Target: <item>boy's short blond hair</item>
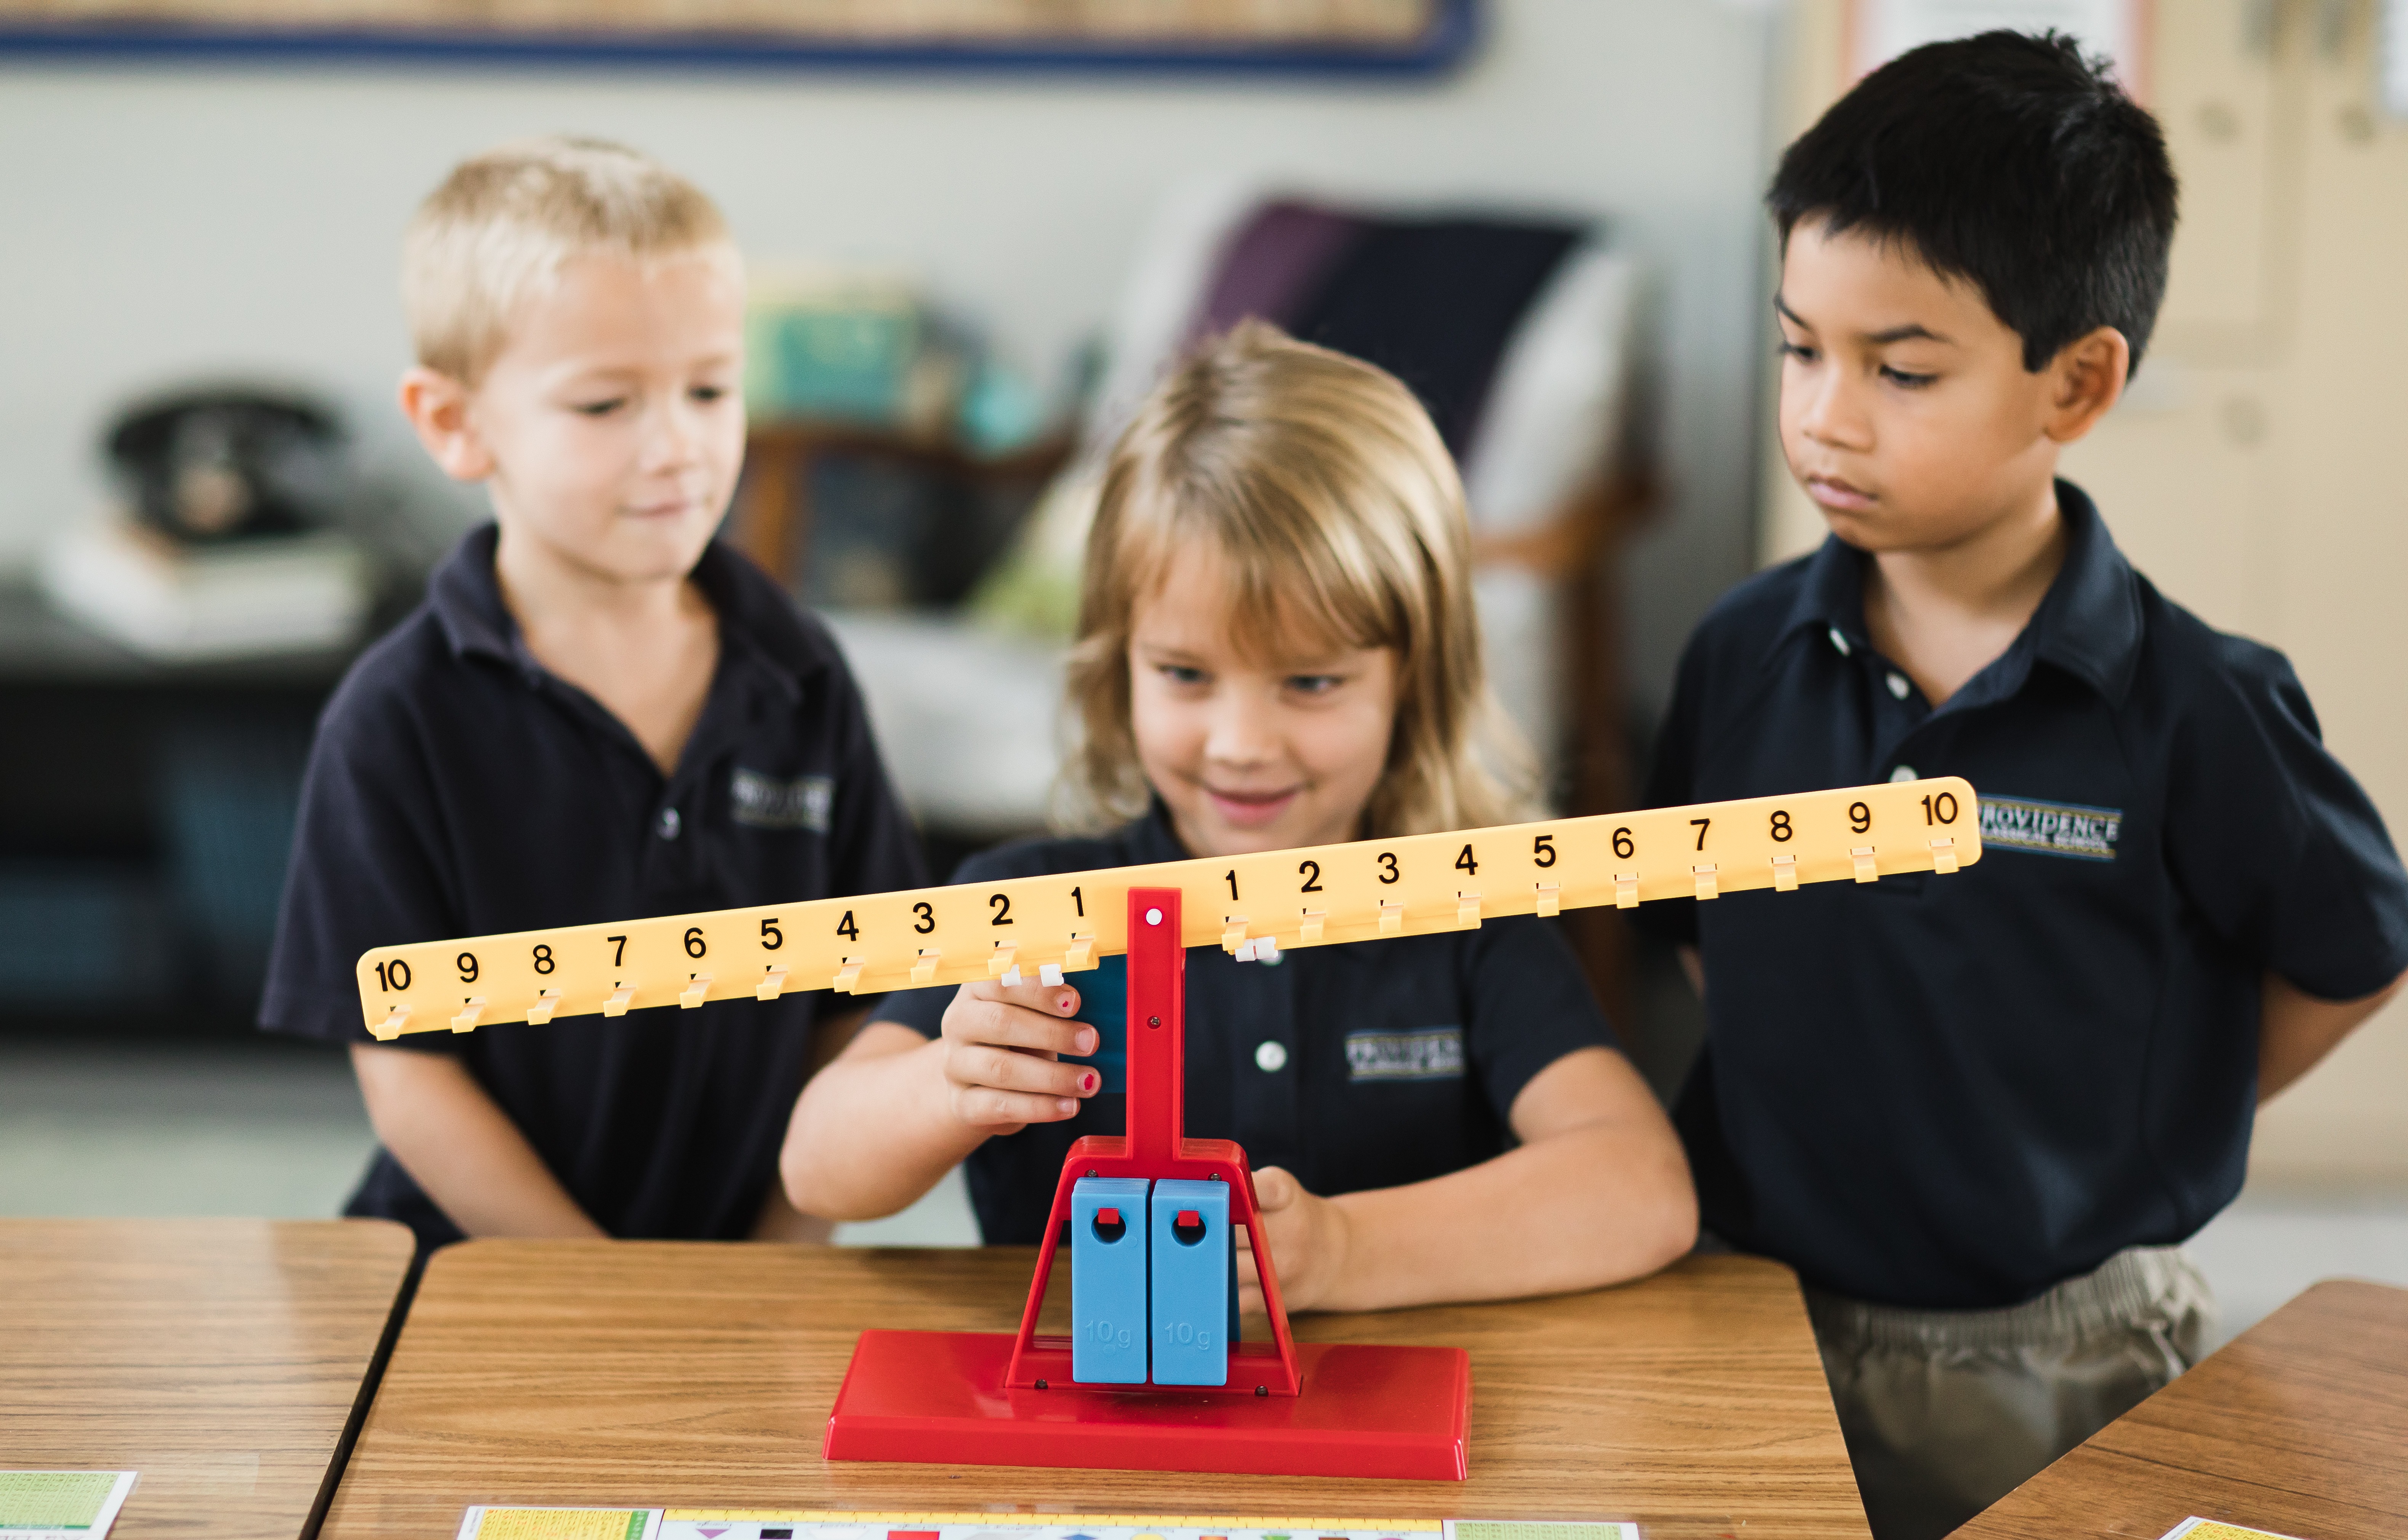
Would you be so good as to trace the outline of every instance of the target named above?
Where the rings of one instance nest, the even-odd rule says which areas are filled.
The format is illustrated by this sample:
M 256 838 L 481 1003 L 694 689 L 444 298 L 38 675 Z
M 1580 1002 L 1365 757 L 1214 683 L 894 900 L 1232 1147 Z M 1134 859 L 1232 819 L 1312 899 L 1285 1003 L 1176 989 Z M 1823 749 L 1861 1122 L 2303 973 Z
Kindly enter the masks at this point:
M 1110 453 L 1086 554 L 1080 620 L 1067 682 L 1078 739 L 1064 774 L 1066 824 L 1091 827 L 1144 811 L 1149 794 L 1133 739 L 1128 648 L 1137 606 L 1199 555 L 1226 561 L 1235 589 L 1231 630 L 1246 650 L 1266 649 L 1275 639 L 1340 648 L 1390 648 L 1398 659 L 1398 696 L 1387 761 L 1355 838 L 1489 826 L 1533 815 L 1528 751 L 1497 706 L 1485 680 L 1474 599 L 1465 497 L 1454 462 L 1424 407 L 1398 379 L 1369 364 L 1297 340 L 1257 321 L 1200 346 L 1154 390 Z
M 595 138 L 551 136 L 503 145 L 461 163 L 420 207 L 406 235 L 402 276 L 404 307 L 419 364 L 473 386 L 505 345 L 512 318 L 524 302 L 549 285 L 570 258 L 599 252 L 649 262 L 723 245 L 735 256 L 727 227 L 717 207 L 693 184 L 635 150 Z

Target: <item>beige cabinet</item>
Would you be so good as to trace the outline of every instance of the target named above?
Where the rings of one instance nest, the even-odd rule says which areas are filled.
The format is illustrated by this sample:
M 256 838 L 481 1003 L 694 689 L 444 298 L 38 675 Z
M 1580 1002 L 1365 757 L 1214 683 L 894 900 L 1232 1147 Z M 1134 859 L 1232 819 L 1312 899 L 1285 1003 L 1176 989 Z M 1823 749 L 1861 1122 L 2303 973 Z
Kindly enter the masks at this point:
M 2068 474 L 2095 493 L 2120 545 L 2165 592 L 2212 622 L 2284 649 L 2308 686 L 2329 741 L 2368 787 L 2398 837 L 2408 831 L 2408 123 L 2383 116 L 2376 74 L 2376 7 L 2368 0 L 2185 0 L 2157 6 L 2148 87 L 2183 180 L 2183 214 L 2166 306 L 2149 355 L 2122 406 L 2064 461 Z M 2258 1179 L 2408 1180 L 2408 1003 L 2391 1008 L 2263 1114 L 2253 1159 Z M 1784 122 L 1800 131 L 1843 89 L 1842 0 L 1803 0 L 1794 12 Z M 1768 562 L 1810 547 L 1822 536 L 1820 518 L 1787 480 L 1775 445 L 1770 451 L 1761 529 Z

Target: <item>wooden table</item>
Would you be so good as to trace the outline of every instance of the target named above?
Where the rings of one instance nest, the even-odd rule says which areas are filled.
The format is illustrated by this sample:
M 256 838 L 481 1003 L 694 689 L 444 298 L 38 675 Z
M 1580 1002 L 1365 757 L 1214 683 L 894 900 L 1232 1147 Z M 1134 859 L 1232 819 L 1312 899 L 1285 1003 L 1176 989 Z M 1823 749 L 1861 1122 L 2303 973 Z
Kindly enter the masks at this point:
M 0 1468 L 134 1470 L 140 1475 L 111 1537 L 224 1536 L 259 1540 L 308 1534 L 331 1492 L 338 1452 L 366 1399 L 365 1388 L 386 1334 L 413 1249 L 408 1230 L 385 1221 L 0 1219 Z
M 2372 1540 L 2408 1533 L 2408 1290 L 2362 1282 L 2327 1281 L 2311 1289 L 2019 1488 L 1957 1533 L 1961 1540 L 2078 1540 L 2082 1535 L 2152 1540 L 2194 1515 L 2313 1540 Z
M 1457 1344 L 1469 1348 L 1474 1378 L 1469 1483 L 1393 1482 L 826 1462 L 819 1455 L 826 1417 L 858 1331 L 867 1326 L 1008 1331 L 1015 1324 L 1034 1257 L 1030 1250 L 869 1251 L 753 1245 L 476 1241 L 439 1252 L 431 1264 L 327 1519 L 335 1540 L 451 1534 L 470 1503 L 781 1507 L 867 1510 L 1641 1519 L 1653 1535 L 1866 1536 L 1864 1519 L 1796 1283 L 1778 1264 L 1733 1257 L 1694 1259 L 1636 1286 L 1541 1302 L 1298 1319 L 1302 1339 Z

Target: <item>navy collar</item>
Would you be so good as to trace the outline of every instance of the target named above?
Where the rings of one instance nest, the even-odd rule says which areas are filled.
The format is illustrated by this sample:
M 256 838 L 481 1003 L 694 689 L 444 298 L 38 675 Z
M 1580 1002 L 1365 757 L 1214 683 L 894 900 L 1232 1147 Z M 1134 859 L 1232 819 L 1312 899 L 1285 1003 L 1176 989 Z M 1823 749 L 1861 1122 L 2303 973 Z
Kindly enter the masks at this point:
M 2084 680 L 2110 702 L 2120 702 L 2136 670 L 2143 628 L 2138 575 L 2114 544 L 2091 498 L 2069 480 L 2057 479 L 2054 487 L 2068 539 L 2063 564 L 2030 620 L 2010 648 L 1947 703 L 1971 706 L 2006 697 L 2019 690 L 2035 660 L 2046 662 Z M 1871 652 L 1863 614 L 1863 553 L 1831 535 L 1809 560 L 1796 600 L 1780 635 L 1784 642 L 1804 630 Z
M 1148 809 L 1144 816 L 1127 826 L 1129 848 L 1138 865 L 1187 861 L 1192 858 L 1177 834 L 1166 803 L 1156 794 L 1150 794 Z
M 824 633 L 804 623 L 792 601 L 742 556 L 714 538 L 705 549 L 691 575 L 712 606 L 719 620 L 724 669 L 731 663 L 762 678 L 789 701 L 799 698 L 805 682 L 836 661 Z M 511 667 L 533 688 L 549 677 L 527 648 L 500 594 L 494 565 L 499 526 L 489 521 L 467 533 L 429 578 L 428 604 L 454 656 L 484 656 Z

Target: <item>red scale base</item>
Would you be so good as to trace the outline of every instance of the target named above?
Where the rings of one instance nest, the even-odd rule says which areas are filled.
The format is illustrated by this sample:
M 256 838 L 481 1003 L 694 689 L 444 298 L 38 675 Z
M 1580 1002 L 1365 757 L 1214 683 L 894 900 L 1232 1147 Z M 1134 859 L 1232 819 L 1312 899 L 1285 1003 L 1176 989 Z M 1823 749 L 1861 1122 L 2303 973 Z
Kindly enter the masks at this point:
M 1062 1378 L 1048 1378 L 1048 1389 L 1011 1390 L 1005 1382 L 1016 1338 L 1009 1333 L 869 1331 L 862 1335 L 829 1421 L 827 1459 L 1268 1475 L 1464 1480 L 1469 1375 L 1467 1355 L 1460 1348 L 1304 1344 L 1298 1348 L 1301 1389 L 1296 1396 L 1227 1395 L 1184 1389 L 1108 1388 L 1070 1384 L 1068 1338 L 1038 1338 L 1040 1358 L 1056 1359 Z
M 1233 1347 L 1228 1384 L 1219 1387 L 1084 1386 L 1070 1380 L 1070 1341 L 1035 1333 L 1075 1180 L 1089 1176 L 1226 1180 L 1231 1186 L 1233 1223 L 1262 1233 L 1245 1151 L 1233 1142 L 1183 1138 L 1183 971 L 1179 890 L 1138 889 L 1129 891 L 1127 1136 L 1081 1138 L 1068 1153 L 1018 1333 L 865 1332 L 829 1417 L 826 1459 L 1443 1480 L 1465 1479 L 1469 1389 L 1469 1357 L 1461 1348 L 1294 1343 L 1268 1252 L 1255 1253 L 1272 1338 Z

